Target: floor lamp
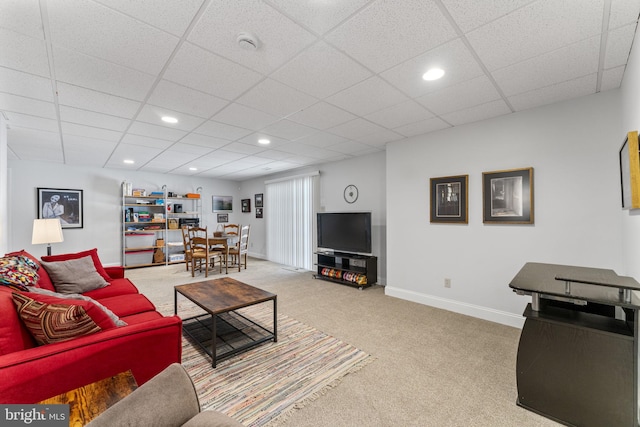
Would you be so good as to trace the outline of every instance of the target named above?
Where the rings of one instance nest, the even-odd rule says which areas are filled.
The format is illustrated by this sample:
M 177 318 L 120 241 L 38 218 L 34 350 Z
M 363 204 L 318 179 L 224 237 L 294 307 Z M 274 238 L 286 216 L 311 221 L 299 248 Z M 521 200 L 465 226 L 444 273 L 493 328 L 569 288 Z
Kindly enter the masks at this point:
M 47 244 L 47 256 L 51 256 L 51 243 L 58 243 L 64 241 L 60 219 L 55 218 L 53 219 L 35 219 L 33 225 L 32 240 L 32 244 Z

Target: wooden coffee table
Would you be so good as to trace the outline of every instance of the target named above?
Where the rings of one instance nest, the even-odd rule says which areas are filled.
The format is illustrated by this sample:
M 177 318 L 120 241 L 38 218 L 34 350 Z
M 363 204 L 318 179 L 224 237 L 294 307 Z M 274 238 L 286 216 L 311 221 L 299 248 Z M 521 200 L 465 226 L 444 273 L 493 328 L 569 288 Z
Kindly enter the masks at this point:
M 207 313 L 183 319 L 183 331 L 199 344 L 202 349 L 212 357 L 212 367 L 216 367 L 218 361 L 236 354 L 270 340 L 277 343 L 277 295 L 249 285 L 231 278 L 227 277 L 205 281 L 174 286 L 174 313 L 178 314 L 178 294 L 182 295 L 203 309 Z M 268 329 L 243 315 L 235 310 L 269 301 L 273 301 L 273 330 Z

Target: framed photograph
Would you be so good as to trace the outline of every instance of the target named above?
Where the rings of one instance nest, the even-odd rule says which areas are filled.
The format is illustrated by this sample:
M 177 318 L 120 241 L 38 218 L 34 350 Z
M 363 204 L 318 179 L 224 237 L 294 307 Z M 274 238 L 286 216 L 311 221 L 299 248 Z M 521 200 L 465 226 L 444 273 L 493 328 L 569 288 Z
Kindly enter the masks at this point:
M 228 214 L 217 214 L 217 223 L 228 223 L 229 221 L 229 219 Z
M 621 183 L 621 200 L 623 209 L 631 209 L 640 208 L 640 159 L 638 137 L 638 132 L 634 131 L 628 133 L 626 138 L 619 152 L 620 175 Z
M 212 196 L 212 202 L 213 212 L 227 213 L 231 213 L 233 208 L 233 196 Z
M 251 210 L 250 199 L 242 199 L 241 201 L 242 213 L 251 212 Z
M 434 178 L 430 178 L 430 222 L 435 223 L 468 223 L 468 175 L 453 176 Z
M 516 169 L 483 173 L 483 223 L 514 224 L 534 224 L 533 168 Z
M 261 207 L 263 207 L 263 193 L 259 193 L 261 194 L 255 194 L 255 204 L 256 208 Z
M 63 229 L 68 228 L 83 228 L 83 190 L 44 188 L 37 188 L 38 219 L 55 218 L 59 218 Z
M 263 208 L 256 208 L 256 218 L 263 218 Z

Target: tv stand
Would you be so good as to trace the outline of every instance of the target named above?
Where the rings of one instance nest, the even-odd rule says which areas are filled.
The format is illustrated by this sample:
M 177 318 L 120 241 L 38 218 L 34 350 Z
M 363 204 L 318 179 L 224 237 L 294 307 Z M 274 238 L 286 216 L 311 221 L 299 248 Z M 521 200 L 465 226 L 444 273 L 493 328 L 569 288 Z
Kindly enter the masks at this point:
M 377 283 L 377 257 L 372 256 L 339 252 L 333 252 L 317 251 L 317 273 L 313 275 L 314 278 L 331 281 L 346 285 L 359 287 L 359 290 Z

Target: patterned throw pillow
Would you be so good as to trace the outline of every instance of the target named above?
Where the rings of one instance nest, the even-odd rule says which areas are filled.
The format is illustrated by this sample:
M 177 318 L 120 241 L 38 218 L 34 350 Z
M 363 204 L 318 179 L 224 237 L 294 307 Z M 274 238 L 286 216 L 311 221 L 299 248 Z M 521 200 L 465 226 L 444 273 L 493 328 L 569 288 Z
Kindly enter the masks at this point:
M 16 290 L 27 291 L 29 286 L 35 286 L 39 278 L 37 271 L 39 267 L 38 265 L 28 258 L 23 256 L 7 256 L 0 258 L 0 285 L 4 285 Z
M 50 304 L 38 301 L 18 293 L 12 293 L 13 300 L 21 319 L 36 341 L 40 345 L 66 341 L 77 337 L 96 333 L 102 330 L 86 312 L 82 305 Z

